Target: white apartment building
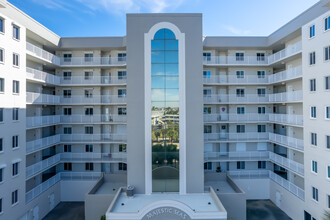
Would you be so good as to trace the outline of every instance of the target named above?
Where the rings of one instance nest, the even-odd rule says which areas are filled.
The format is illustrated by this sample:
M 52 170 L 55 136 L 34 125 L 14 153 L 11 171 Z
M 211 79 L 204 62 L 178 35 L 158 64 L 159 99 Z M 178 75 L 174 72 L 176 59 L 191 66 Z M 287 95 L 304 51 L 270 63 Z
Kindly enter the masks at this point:
M 5 0 L 0 0 L 0 219 L 41 219 L 61 201 L 85 201 L 85 219 L 98 219 L 103 215 L 110 219 L 246 219 L 246 200 L 269 199 L 294 220 L 321 220 L 325 211 L 330 211 L 330 102 L 327 96 L 330 89 L 330 0 L 322 0 L 269 36 L 263 37 L 202 37 L 202 14 L 127 14 L 127 36 L 114 37 L 61 38 Z M 134 197 L 130 197 L 126 186 L 134 186 Z

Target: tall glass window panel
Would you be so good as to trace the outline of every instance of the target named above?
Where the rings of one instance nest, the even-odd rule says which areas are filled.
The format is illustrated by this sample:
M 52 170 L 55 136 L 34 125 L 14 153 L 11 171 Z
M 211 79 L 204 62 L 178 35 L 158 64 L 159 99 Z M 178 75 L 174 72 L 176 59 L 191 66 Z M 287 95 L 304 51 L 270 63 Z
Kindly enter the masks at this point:
M 178 43 L 173 32 L 167 29 L 160 29 L 154 36 L 154 38 L 151 42 L 151 87 L 152 119 L 152 192 L 179 192 L 179 74 L 178 63 L 179 59 L 178 52 Z

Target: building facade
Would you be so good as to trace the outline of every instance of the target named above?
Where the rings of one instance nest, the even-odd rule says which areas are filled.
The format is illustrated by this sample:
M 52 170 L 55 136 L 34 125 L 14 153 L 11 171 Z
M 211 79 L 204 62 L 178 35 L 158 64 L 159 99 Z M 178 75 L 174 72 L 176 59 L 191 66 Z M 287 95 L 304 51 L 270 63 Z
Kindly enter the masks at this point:
M 202 14 L 127 14 L 126 37 L 113 37 L 61 38 L 6 1 L 0 0 L 0 219 L 41 219 L 61 201 L 83 201 L 94 209 L 86 212 L 86 219 L 94 219 L 104 215 L 109 219 L 212 219 L 246 219 L 246 199 L 270 199 L 293 219 L 322 219 L 324 212 L 330 210 L 330 101 L 326 98 L 330 87 L 330 1 L 322 0 L 267 37 L 203 37 Z M 129 198 L 125 186 L 134 186 L 134 198 Z M 95 198 L 91 195 L 100 193 L 106 196 Z

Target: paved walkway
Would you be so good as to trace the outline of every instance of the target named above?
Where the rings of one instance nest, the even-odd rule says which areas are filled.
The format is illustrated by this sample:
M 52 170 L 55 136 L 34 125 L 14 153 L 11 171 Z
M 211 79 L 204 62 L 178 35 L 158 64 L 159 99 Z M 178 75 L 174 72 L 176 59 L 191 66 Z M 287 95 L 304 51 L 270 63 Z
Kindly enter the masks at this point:
M 61 202 L 49 213 L 45 217 L 43 220 L 83 220 L 85 219 L 84 212 L 84 202 Z
M 280 209 L 273 203 L 269 200 L 248 200 L 247 203 L 247 220 L 290 220 L 292 219 L 288 216 Z

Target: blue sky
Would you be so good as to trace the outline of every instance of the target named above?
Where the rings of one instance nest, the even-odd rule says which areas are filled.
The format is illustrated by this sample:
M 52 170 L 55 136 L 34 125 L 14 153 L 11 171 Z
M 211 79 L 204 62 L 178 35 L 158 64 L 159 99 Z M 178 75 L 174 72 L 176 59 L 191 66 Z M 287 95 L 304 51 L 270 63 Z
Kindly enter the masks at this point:
M 236 36 L 240 35 L 249 36 L 264 36 L 268 35 L 319 1 L 317 0 L 7 0 L 11 3 L 54 32 L 62 37 L 89 36 L 122 36 L 126 34 L 126 13 L 149 13 L 153 12 L 174 13 L 178 12 L 187 13 L 203 13 L 203 34 L 206 36 Z

